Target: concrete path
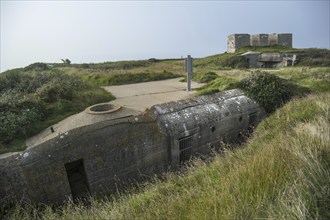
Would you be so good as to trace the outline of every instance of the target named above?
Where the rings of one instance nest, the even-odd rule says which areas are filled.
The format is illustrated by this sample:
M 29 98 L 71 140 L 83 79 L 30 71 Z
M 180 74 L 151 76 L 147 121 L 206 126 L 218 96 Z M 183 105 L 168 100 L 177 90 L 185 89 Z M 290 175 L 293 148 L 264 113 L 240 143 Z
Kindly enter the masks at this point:
M 52 126 L 55 132 L 51 132 L 49 127 L 35 136 L 30 138 L 26 142 L 27 148 L 33 147 L 41 143 L 57 136 L 60 136 L 75 128 L 103 121 L 139 114 L 154 105 L 188 98 L 197 93 L 194 91 L 186 92 L 186 83 L 179 82 L 179 78 L 166 80 L 142 83 L 117 86 L 108 86 L 103 88 L 110 92 L 117 98 L 109 103 L 123 107 L 119 110 L 109 114 L 93 115 L 89 114 L 85 111 L 79 113 L 71 116 Z M 202 85 L 197 83 L 192 82 L 192 88 L 196 88 Z
M 112 93 L 117 99 L 111 102 L 111 103 L 136 110 L 142 112 L 154 105 L 177 100 L 184 99 L 194 96 L 193 95 L 197 93 L 194 91 L 187 92 L 186 90 L 187 84 L 178 81 L 181 79 L 176 78 L 174 79 L 158 81 L 125 85 L 116 86 L 112 86 L 102 87 L 106 90 Z M 192 88 L 196 88 L 201 86 L 203 84 L 192 82 Z

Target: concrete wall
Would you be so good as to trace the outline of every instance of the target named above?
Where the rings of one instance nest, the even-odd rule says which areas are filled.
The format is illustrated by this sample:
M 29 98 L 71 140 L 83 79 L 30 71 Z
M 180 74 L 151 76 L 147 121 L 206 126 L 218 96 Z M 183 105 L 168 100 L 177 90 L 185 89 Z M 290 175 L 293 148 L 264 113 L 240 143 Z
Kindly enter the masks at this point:
M 238 49 L 243 47 L 251 45 L 250 44 L 250 35 L 248 34 L 233 34 L 228 36 L 227 47 L 227 52 L 232 53 L 234 52 Z
M 278 34 L 274 33 L 273 34 L 269 34 L 269 38 L 268 36 L 269 42 L 269 46 L 279 45 L 278 44 Z
M 227 41 L 227 52 L 230 53 L 234 53 L 236 49 L 235 46 L 235 35 L 233 34 L 231 35 L 229 35 Z
M 68 165 L 81 160 L 85 177 L 84 182 L 92 195 L 96 195 L 104 193 L 114 192 L 130 184 L 149 179 L 155 174 L 171 169 L 176 169 L 180 167 L 182 153 L 179 148 L 181 138 L 189 137 L 192 142 L 191 155 L 207 154 L 211 148 L 220 149 L 221 140 L 229 142 L 241 142 L 241 132 L 246 132 L 251 124 L 251 117 L 255 118 L 253 124 L 258 123 L 264 115 L 264 110 L 238 90 L 233 90 L 209 96 L 204 96 L 155 106 L 150 110 L 140 115 L 101 122 L 71 130 L 64 134 L 25 151 L 12 154 L 0 155 L 0 207 L 7 205 L 11 202 L 24 201 L 34 203 L 46 203 L 59 204 L 68 198 L 74 196 L 74 187 L 70 181 Z M 73 182 L 78 185 L 82 182 Z
M 268 46 L 268 36 L 270 35 L 266 34 L 254 34 L 256 35 L 251 35 L 251 46 Z
M 257 34 L 253 35 L 245 34 L 233 34 L 228 36 L 227 47 L 227 52 L 229 53 L 233 53 L 238 49 L 242 47 L 249 46 L 270 46 L 279 45 L 288 47 L 292 47 L 292 34 L 288 33 L 280 34 L 275 33 L 273 34 Z
M 278 34 L 278 45 L 289 47 L 292 47 L 292 34 L 288 33 L 284 34 Z
M 65 167 L 65 164 L 78 160 L 83 159 L 89 188 L 92 194 L 115 191 L 116 187 L 120 188 L 124 185 L 130 183 L 130 180 L 135 181 L 145 179 L 147 176 L 167 169 L 167 152 L 164 146 L 164 137 L 160 132 L 158 127 L 154 120 L 152 123 L 144 118 L 135 117 L 128 120 L 96 124 L 89 126 L 69 131 L 67 135 L 62 138 L 57 138 L 49 141 L 32 149 L 27 150 L 23 153 L 14 155 L 10 157 L 1 159 L 0 164 L 1 185 L 7 186 L 0 189 L 0 204 L 8 202 L 12 200 L 23 200 L 41 203 L 46 203 L 50 201 L 53 203 L 60 203 L 71 196 L 71 192 Z M 140 174 L 142 169 L 143 175 Z

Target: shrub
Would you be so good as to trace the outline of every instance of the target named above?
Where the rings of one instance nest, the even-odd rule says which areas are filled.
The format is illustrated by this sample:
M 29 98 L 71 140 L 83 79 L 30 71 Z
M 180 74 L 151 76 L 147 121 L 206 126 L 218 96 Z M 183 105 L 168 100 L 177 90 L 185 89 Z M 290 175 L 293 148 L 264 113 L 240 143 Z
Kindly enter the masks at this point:
M 15 113 L 13 112 L 0 112 L 0 137 L 1 141 L 0 144 L 1 146 L 1 142 L 6 144 L 13 140 L 18 135 L 24 135 L 24 136 L 29 133 L 29 128 L 28 126 L 33 124 L 37 122 L 42 119 L 42 115 L 37 109 L 34 108 L 30 109 L 24 109 L 20 111 Z
M 288 101 L 294 96 L 301 96 L 308 92 L 309 90 L 279 77 L 269 73 L 257 71 L 246 78 L 242 80 L 238 83 L 238 87 L 245 91 L 248 96 L 255 100 L 264 107 L 267 112 L 272 112 L 282 105 Z
M 56 79 L 55 81 L 51 81 L 48 83 L 42 86 L 36 91 L 36 95 L 43 100 L 48 103 L 52 103 L 60 99 L 68 100 L 72 100 L 74 96 L 74 92 L 72 87 L 71 87 L 67 84 L 60 84 Z
M 37 62 L 23 68 L 24 71 L 29 71 L 33 70 L 38 71 L 44 71 L 49 69 L 48 64 L 44 63 Z

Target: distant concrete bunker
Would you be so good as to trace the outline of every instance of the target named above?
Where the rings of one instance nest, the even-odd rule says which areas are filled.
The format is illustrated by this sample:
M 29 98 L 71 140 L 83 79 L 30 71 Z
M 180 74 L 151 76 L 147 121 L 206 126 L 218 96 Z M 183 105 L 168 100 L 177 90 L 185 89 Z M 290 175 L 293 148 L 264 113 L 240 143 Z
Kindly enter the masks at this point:
M 237 49 L 248 46 L 273 46 L 277 45 L 284 46 L 290 48 L 292 48 L 292 33 L 284 33 L 280 34 L 275 33 L 271 34 L 257 34 L 253 35 L 247 34 L 232 34 L 228 36 L 227 45 L 227 52 L 230 53 L 235 53 Z

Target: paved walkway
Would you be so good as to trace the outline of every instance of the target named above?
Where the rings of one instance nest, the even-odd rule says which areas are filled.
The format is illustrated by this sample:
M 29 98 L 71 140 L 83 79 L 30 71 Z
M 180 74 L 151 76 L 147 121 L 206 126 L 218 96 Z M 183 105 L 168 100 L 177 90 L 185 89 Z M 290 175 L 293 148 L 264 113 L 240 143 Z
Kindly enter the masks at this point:
M 132 115 L 136 115 L 157 104 L 184 99 L 191 97 L 197 92 L 194 91 L 186 92 L 186 83 L 179 82 L 179 78 L 166 80 L 142 83 L 117 86 L 108 86 L 103 88 L 111 93 L 117 98 L 109 103 L 123 107 L 119 110 L 109 114 L 95 115 L 89 114 L 85 111 L 79 113 L 71 116 L 52 126 L 55 132 L 52 133 L 49 127 L 37 135 L 28 139 L 25 144 L 30 148 L 50 139 L 65 134 L 72 129 L 102 121 L 109 120 Z M 196 88 L 202 85 L 194 82 L 192 82 L 192 88 Z
M 188 98 L 193 96 L 197 92 L 193 91 L 186 92 L 187 83 L 179 82 L 178 78 L 173 79 L 158 81 L 125 85 L 115 86 L 102 87 L 113 94 L 117 99 L 111 102 L 111 103 L 136 110 L 142 112 L 154 105 Z M 196 88 L 201 86 L 203 84 L 192 82 L 192 88 Z

